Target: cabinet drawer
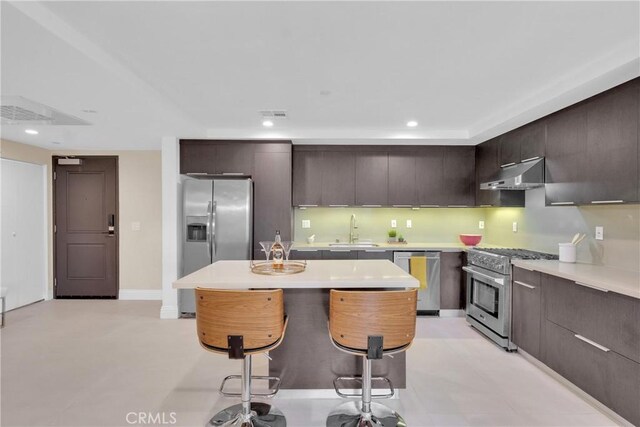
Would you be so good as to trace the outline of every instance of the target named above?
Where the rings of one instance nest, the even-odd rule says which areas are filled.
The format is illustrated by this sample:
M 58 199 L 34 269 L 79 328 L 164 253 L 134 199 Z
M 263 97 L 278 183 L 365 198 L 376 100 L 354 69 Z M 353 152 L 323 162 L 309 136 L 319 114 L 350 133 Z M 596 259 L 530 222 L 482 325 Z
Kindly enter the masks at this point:
M 290 260 L 317 260 L 322 259 L 322 251 L 318 250 L 292 250 L 290 253 Z
M 541 273 L 523 268 L 519 267 L 513 267 L 513 280 L 538 288 L 540 287 L 540 279 Z
M 546 364 L 552 369 L 632 423 L 640 426 L 640 404 L 640 364 L 630 360 L 612 351 L 608 351 L 582 339 L 572 332 L 549 321 L 545 321 L 545 340 Z
M 347 250 L 322 250 L 322 259 L 329 260 L 338 260 L 353 259 L 357 259 L 357 251 Z
M 369 251 L 363 250 L 365 251 L 357 251 L 357 258 L 364 260 L 371 259 L 386 260 L 393 261 L 393 251 L 380 250 L 374 251 Z
M 543 277 L 545 294 L 545 318 L 574 332 L 587 337 L 622 355 L 640 363 L 640 300 L 611 292 L 607 292 L 580 285 L 575 282 L 544 274 Z
M 512 292 L 512 341 L 526 352 L 540 360 L 541 310 L 542 292 L 538 282 L 540 277 L 529 274 L 515 274 L 514 270 L 514 278 Z M 526 273 L 536 273 L 525 270 L 521 270 Z

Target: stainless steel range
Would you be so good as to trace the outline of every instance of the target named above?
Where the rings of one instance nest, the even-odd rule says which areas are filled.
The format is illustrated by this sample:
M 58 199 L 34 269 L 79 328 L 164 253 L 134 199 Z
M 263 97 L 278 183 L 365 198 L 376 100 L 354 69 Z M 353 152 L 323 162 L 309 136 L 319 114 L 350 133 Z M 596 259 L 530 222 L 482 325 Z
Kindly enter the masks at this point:
M 535 260 L 558 259 L 556 255 L 520 249 L 487 249 L 471 248 L 467 254 L 467 265 L 462 268 L 467 272 L 467 295 L 466 316 L 468 323 L 510 352 L 518 347 L 511 342 L 511 298 L 512 292 L 511 259 L 531 259 Z

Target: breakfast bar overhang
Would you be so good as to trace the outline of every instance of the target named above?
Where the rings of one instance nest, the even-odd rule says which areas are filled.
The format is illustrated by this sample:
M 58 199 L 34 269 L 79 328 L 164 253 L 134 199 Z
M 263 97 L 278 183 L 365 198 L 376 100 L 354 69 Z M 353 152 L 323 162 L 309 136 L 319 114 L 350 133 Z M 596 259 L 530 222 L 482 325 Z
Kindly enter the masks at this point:
M 285 312 L 289 320 L 285 338 L 282 344 L 270 353 L 269 374 L 282 378 L 281 388 L 292 390 L 333 389 L 333 381 L 337 376 L 360 375 L 361 365 L 358 357 L 341 351 L 334 347 L 329 336 L 327 325 L 329 314 L 329 290 L 334 289 L 348 289 L 395 290 L 419 287 L 418 280 L 388 260 L 309 260 L 303 273 L 276 276 L 255 274 L 251 272 L 251 261 L 218 261 L 174 282 L 173 287 L 177 289 L 211 288 L 218 289 L 284 289 Z M 406 385 L 405 353 L 400 353 L 391 358 L 385 358 L 374 365 L 373 375 L 388 377 L 396 388 L 403 389 Z M 238 316 L 252 316 L 239 310 Z

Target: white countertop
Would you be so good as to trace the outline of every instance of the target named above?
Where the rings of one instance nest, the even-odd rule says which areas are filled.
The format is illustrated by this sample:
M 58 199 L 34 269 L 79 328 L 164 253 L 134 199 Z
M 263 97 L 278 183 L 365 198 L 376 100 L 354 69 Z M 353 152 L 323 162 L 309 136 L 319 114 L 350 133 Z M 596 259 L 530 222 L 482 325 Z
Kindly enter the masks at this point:
M 330 242 L 319 242 L 310 244 L 306 243 L 300 243 L 296 242 L 293 246 L 292 250 L 326 250 L 343 251 L 347 250 L 364 251 L 396 251 L 419 250 L 431 250 L 445 252 L 458 252 L 465 251 L 472 247 L 463 245 L 462 243 L 433 243 L 413 242 L 405 244 L 393 243 L 376 243 L 378 246 L 365 247 L 330 246 Z M 484 247 L 491 247 L 491 245 L 481 245 L 476 246 L 479 248 Z
M 640 272 L 604 266 L 581 263 L 563 263 L 556 260 L 511 260 L 514 266 L 521 267 L 564 278 L 570 280 L 601 288 L 617 293 L 640 299 Z
M 173 283 L 173 288 L 194 288 L 198 287 L 222 289 L 249 289 L 280 288 L 284 289 L 297 288 L 411 288 L 420 286 L 418 280 L 388 260 L 309 260 L 307 264 L 306 270 L 297 274 L 277 276 L 271 276 L 255 274 L 250 271 L 250 261 L 218 261 L 178 280 Z

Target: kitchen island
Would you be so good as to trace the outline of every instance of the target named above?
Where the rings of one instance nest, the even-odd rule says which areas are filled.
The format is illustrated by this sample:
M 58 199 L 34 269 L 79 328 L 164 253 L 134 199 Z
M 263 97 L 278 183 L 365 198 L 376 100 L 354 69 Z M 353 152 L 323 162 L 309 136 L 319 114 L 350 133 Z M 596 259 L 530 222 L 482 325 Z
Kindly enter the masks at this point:
M 415 288 L 419 286 L 419 281 L 388 260 L 309 260 L 305 271 L 297 274 L 282 276 L 257 275 L 250 271 L 250 261 L 218 261 L 174 282 L 173 287 L 177 289 L 213 288 L 218 289 L 258 289 L 279 288 L 284 290 L 285 310 L 289 319 L 288 327 L 283 343 L 270 353 L 269 374 L 282 377 L 281 389 L 293 390 L 332 390 L 334 377 L 360 374 L 361 364 L 358 357 L 341 351 L 334 347 L 329 337 L 327 323 L 329 312 L 329 289 L 369 289 L 374 290 Z M 401 353 L 391 358 L 385 358 L 373 364 L 373 376 L 388 376 L 396 388 L 405 388 L 406 381 L 405 354 Z M 239 312 L 239 316 L 252 314 Z

